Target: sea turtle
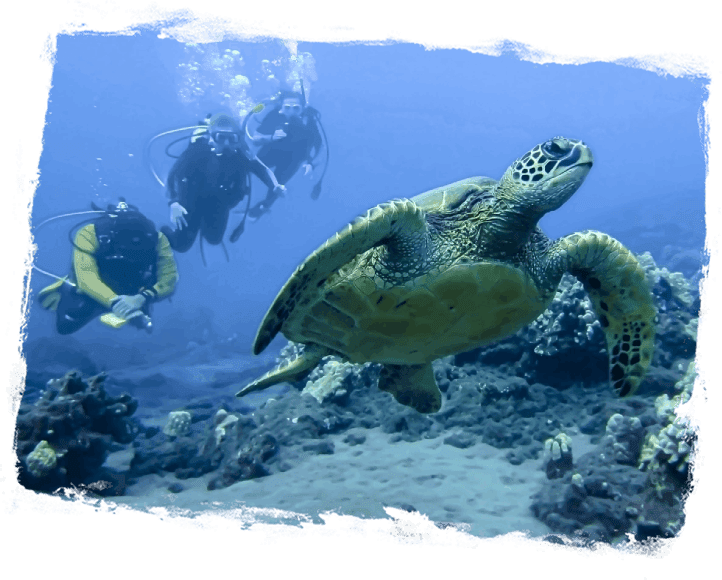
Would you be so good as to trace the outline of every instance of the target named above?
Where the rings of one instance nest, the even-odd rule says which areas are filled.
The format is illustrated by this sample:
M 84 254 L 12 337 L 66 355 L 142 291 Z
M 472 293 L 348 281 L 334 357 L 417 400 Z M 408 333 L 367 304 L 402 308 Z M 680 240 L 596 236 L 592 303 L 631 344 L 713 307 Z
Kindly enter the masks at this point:
M 253 347 L 255 355 L 263 351 L 280 330 L 287 339 L 306 345 L 301 356 L 272 370 L 237 392 L 238 397 L 283 381 L 297 380 L 329 354 L 354 363 L 374 362 L 382 364 L 378 387 L 421 413 L 437 412 L 442 403 L 431 362 L 438 358 L 465 351 L 503 339 L 536 319 L 550 304 L 563 274 L 568 271 L 582 282 L 590 297 L 607 338 L 611 383 L 620 397 L 632 394 L 642 380 L 653 356 L 656 309 L 641 266 L 629 250 L 607 234 L 594 231 L 577 232 L 551 242 L 536 225 L 542 216 L 564 204 L 582 183 L 593 164 L 592 152 L 582 141 L 556 137 L 534 147 L 510 166 L 499 181 L 484 177 L 468 178 L 408 199 L 395 200 L 375 207 L 329 239 L 300 265 L 282 288 L 259 327 Z

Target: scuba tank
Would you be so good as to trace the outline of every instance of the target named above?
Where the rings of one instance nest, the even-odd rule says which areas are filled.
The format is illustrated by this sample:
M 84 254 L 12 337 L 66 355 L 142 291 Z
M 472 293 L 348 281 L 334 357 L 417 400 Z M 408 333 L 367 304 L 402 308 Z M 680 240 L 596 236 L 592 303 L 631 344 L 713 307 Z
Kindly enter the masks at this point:
M 121 201 L 115 208 L 109 207 L 107 213 L 94 221 L 94 226 L 98 247 L 93 254 L 98 266 L 100 277 L 116 294 L 123 295 L 135 294 L 138 288 L 149 288 L 157 282 L 157 255 L 158 233 L 152 221 L 147 218 L 135 207 Z M 78 250 L 83 251 L 74 244 Z

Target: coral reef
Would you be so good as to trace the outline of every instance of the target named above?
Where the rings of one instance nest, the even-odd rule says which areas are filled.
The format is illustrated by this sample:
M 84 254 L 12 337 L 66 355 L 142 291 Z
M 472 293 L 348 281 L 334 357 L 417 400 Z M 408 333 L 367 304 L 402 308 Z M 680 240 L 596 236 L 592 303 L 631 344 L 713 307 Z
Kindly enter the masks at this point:
M 685 375 L 675 384 L 676 393 L 671 399 L 665 394 L 656 398 L 654 404 L 660 427 L 649 432 L 646 437 L 639 458 L 639 469 L 648 472 L 656 490 L 661 496 L 668 490 L 674 492 L 688 483 L 690 459 L 696 436 L 688 418 L 676 415 L 676 409 L 690 399 L 696 375 L 695 365 L 693 361 L 688 364 Z
M 137 408 L 137 402 L 126 394 L 111 398 L 106 392 L 104 386 L 105 375 L 101 374 L 84 381 L 79 372 L 69 372 L 63 378 L 50 380 L 39 400 L 32 404 L 23 402 L 20 407 L 17 423 L 17 454 L 19 461 L 19 482 L 27 488 L 42 491 L 53 491 L 60 487 L 72 485 L 89 485 L 100 480 L 109 481 L 109 485 L 102 485 L 105 494 L 122 494 L 126 482 L 118 474 L 102 467 L 108 453 L 132 442 L 138 432 L 138 424 L 131 419 Z
M 545 312 L 529 325 L 510 337 L 495 344 L 455 355 L 452 359 L 455 366 L 483 364 L 497 367 L 504 372 L 522 377 L 530 383 L 538 382 L 560 389 L 565 389 L 575 385 L 591 385 L 608 380 L 608 361 L 605 338 L 583 285 L 567 273 L 562 279 L 553 301 Z M 695 357 L 699 298 L 695 289 L 682 274 L 658 267 L 648 252 L 637 256 L 644 269 L 658 308 L 657 332 L 654 357 L 646 378 L 639 390 L 640 394 L 657 395 L 670 391 L 689 360 Z
M 614 460 L 618 463 L 625 465 L 635 465 L 640 452 L 641 442 L 643 438 L 644 430 L 641 420 L 637 416 L 629 417 L 625 417 L 621 414 L 617 413 L 610 417 L 607 423 L 605 436 L 602 440 L 602 446 L 607 447 Z
M 376 388 L 381 365 L 371 363 L 357 365 L 329 356 L 298 382 L 283 386 L 263 402 L 243 401 L 221 394 L 190 399 L 156 426 L 147 427 L 133 421 L 129 433 L 123 432 L 123 421 L 109 428 L 119 442 L 132 442 L 133 455 L 126 476 L 130 484 L 148 474 L 161 474 L 170 493 L 182 493 L 186 479 L 203 477 L 209 491 L 292 469 L 311 455 L 332 455 L 340 443 L 362 446 L 366 440 L 365 430 L 377 428 L 388 435 L 389 443 L 437 438 L 444 444 L 471 453 L 479 442 L 504 450 L 505 457 L 513 466 L 528 462 L 546 472 L 547 480 L 531 500 L 531 511 L 555 533 L 569 534 L 582 546 L 594 541 L 619 542 L 631 532 L 639 539 L 677 534 L 684 520 L 683 502 L 690 485 L 690 459 L 694 446 L 694 433 L 686 420 L 677 416 L 674 410 L 689 399 L 695 376 L 692 362 L 696 340 L 698 299 L 686 281 L 641 256 L 660 311 L 656 355 L 645 381 L 636 396 L 620 399 L 609 388 L 604 336 L 581 283 L 566 275 L 550 308 L 528 327 L 496 345 L 436 360 L 432 365 L 443 399 L 441 411 L 426 416 L 397 403 L 391 395 Z M 42 482 L 47 490 L 59 485 L 58 474 L 68 467 L 68 451 L 48 426 L 28 437 L 28 405 L 23 405 L 19 422 L 19 453 L 23 482 Z M 242 366 L 232 359 L 203 367 L 208 385 L 224 385 L 241 376 L 258 376 L 259 367 Z M 33 409 L 45 409 L 53 401 L 88 390 L 76 375 L 50 384 L 62 397 L 44 392 Z M 97 483 L 106 448 L 76 480 L 90 487 Z M 276 362 L 288 362 L 303 353 L 303 344 L 287 343 Z M 107 399 L 105 417 L 111 421 L 115 403 L 126 403 L 124 422 L 135 409 L 128 399 Z M 63 418 L 76 412 L 67 405 L 55 413 Z M 158 380 L 159 366 L 145 381 Z M 89 414 L 98 406 L 88 403 Z M 190 354 L 205 345 L 192 346 Z
M 582 531 L 599 540 L 610 541 L 621 539 L 625 533 L 633 532 L 639 541 L 654 537 L 672 537 L 678 533 L 684 521 L 683 503 L 691 487 L 689 464 L 695 437 L 687 419 L 676 415 L 675 409 L 690 398 L 695 376 L 694 363 L 689 362 L 686 373 L 675 385 L 676 395 L 670 399 L 666 393 L 653 400 L 648 397 L 636 411 L 612 414 L 606 423 L 605 433 L 595 450 L 584 455 L 574 466 L 574 474 L 550 482 L 533 498 L 532 509 L 535 515 L 557 532 L 572 534 Z
M 186 435 L 190 429 L 191 421 L 191 413 L 184 410 L 178 410 L 170 413 L 166 424 L 163 430 L 164 434 L 175 437 Z
M 563 477 L 565 473 L 569 471 L 573 468 L 572 441 L 570 437 L 562 432 L 544 442 L 544 461 L 547 478 L 552 479 Z
M 352 391 L 359 388 L 368 388 L 368 384 L 372 384 L 373 376 L 380 369 L 379 365 L 368 363 L 361 365 L 357 365 L 339 360 L 337 357 L 326 357 L 319 366 L 308 375 L 308 379 L 301 393 L 312 396 L 320 403 L 329 400 L 341 406 L 345 404 Z

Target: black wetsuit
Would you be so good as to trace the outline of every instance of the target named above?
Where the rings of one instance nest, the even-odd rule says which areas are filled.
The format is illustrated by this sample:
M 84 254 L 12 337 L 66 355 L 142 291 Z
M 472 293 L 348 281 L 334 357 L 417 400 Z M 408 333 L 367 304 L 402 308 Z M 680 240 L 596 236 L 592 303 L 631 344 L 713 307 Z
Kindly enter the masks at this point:
M 314 114 L 315 110 L 308 106 L 302 117 L 293 117 L 289 119 L 277 111 L 270 112 L 261 122 L 257 129 L 257 133 L 264 135 L 271 136 L 279 129 L 285 132 L 286 136 L 280 139 L 271 141 L 262 145 L 257 154 L 258 158 L 273 171 L 279 184 L 285 185 L 304 163 L 310 163 L 320 150 L 323 142 Z M 266 199 L 254 206 L 254 210 L 268 209 L 278 196 L 274 191 L 273 187 L 269 186 Z
M 60 289 L 61 299 L 58 305 L 56 313 L 56 328 L 59 334 L 66 335 L 74 333 L 96 317 L 107 312 L 109 310 L 90 297 L 78 292 L 76 288 L 64 283 Z
M 167 226 L 161 229 L 170 240 L 172 248 L 178 252 L 186 252 L 191 248 L 199 232 L 208 243 L 216 245 L 222 242 L 231 210 L 250 193 L 250 170 L 254 173 L 272 190 L 274 185 L 266 167 L 255 158 L 249 159 L 248 153 L 240 148 L 232 152 L 226 152 L 219 156 L 211 150 L 207 140 L 200 139 L 189 145 L 173 166 L 168 177 L 168 190 L 170 203 L 177 202 L 187 210 L 188 214 L 184 216 L 188 225 L 179 230 L 171 231 Z

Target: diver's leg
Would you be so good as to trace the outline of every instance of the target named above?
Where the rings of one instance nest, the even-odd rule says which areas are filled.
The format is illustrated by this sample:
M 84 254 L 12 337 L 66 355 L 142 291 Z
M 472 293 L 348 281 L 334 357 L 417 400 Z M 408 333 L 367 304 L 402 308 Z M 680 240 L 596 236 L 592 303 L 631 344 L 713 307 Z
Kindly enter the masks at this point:
M 303 159 L 290 159 L 283 163 L 279 164 L 279 165 L 274 172 L 279 183 L 285 185 L 294 176 L 301 166 Z
M 217 199 L 210 200 L 202 215 L 202 222 L 201 233 L 204 239 L 211 245 L 217 245 L 221 243 L 226 229 L 230 213 L 230 209 L 225 200 Z
M 275 176 L 277 183 L 285 186 L 286 179 L 281 177 L 279 173 L 279 169 L 287 165 L 286 156 L 281 152 L 272 149 L 264 154 L 257 157 Z M 265 180 L 263 180 L 268 189 L 265 198 L 250 207 L 247 215 L 254 221 L 264 214 L 279 195 L 273 193 L 274 185 Z M 258 173 L 254 170 L 259 177 Z
M 271 187 L 267 189 L 266 197 L 262 200 L 256 204 L 249 208 L 248 215 L 250 218 L 255 219 L 259 218 L 260 216 L 268 211 L 270 207 L 277 198 L 278 194 L 274 193 L 274 189 L 275 188 Z
M 56 311 L 56 327 L 59 334 L 64 335 L 72 334 L 84 326 L 94 318 L 108 311 L 108 310 L 90 297 L 77 292 L 75 288 L 64 284 L 61 288 L 61 298 Z
M 273 170 L 279 184 L 284 185 L 291 179 L 298 170 L 301 164 L 301 160 L 297 161 L 290 161 L 285 163 L 281 163 Z M 271 207 L 280 196 L 279 194 L 274 192 L 274 187 L 269 187 L 267 191 L 266 198 L 253 208 L 253 213 L 249 212 L 250 217 L 257 217 L 270 210 Z

